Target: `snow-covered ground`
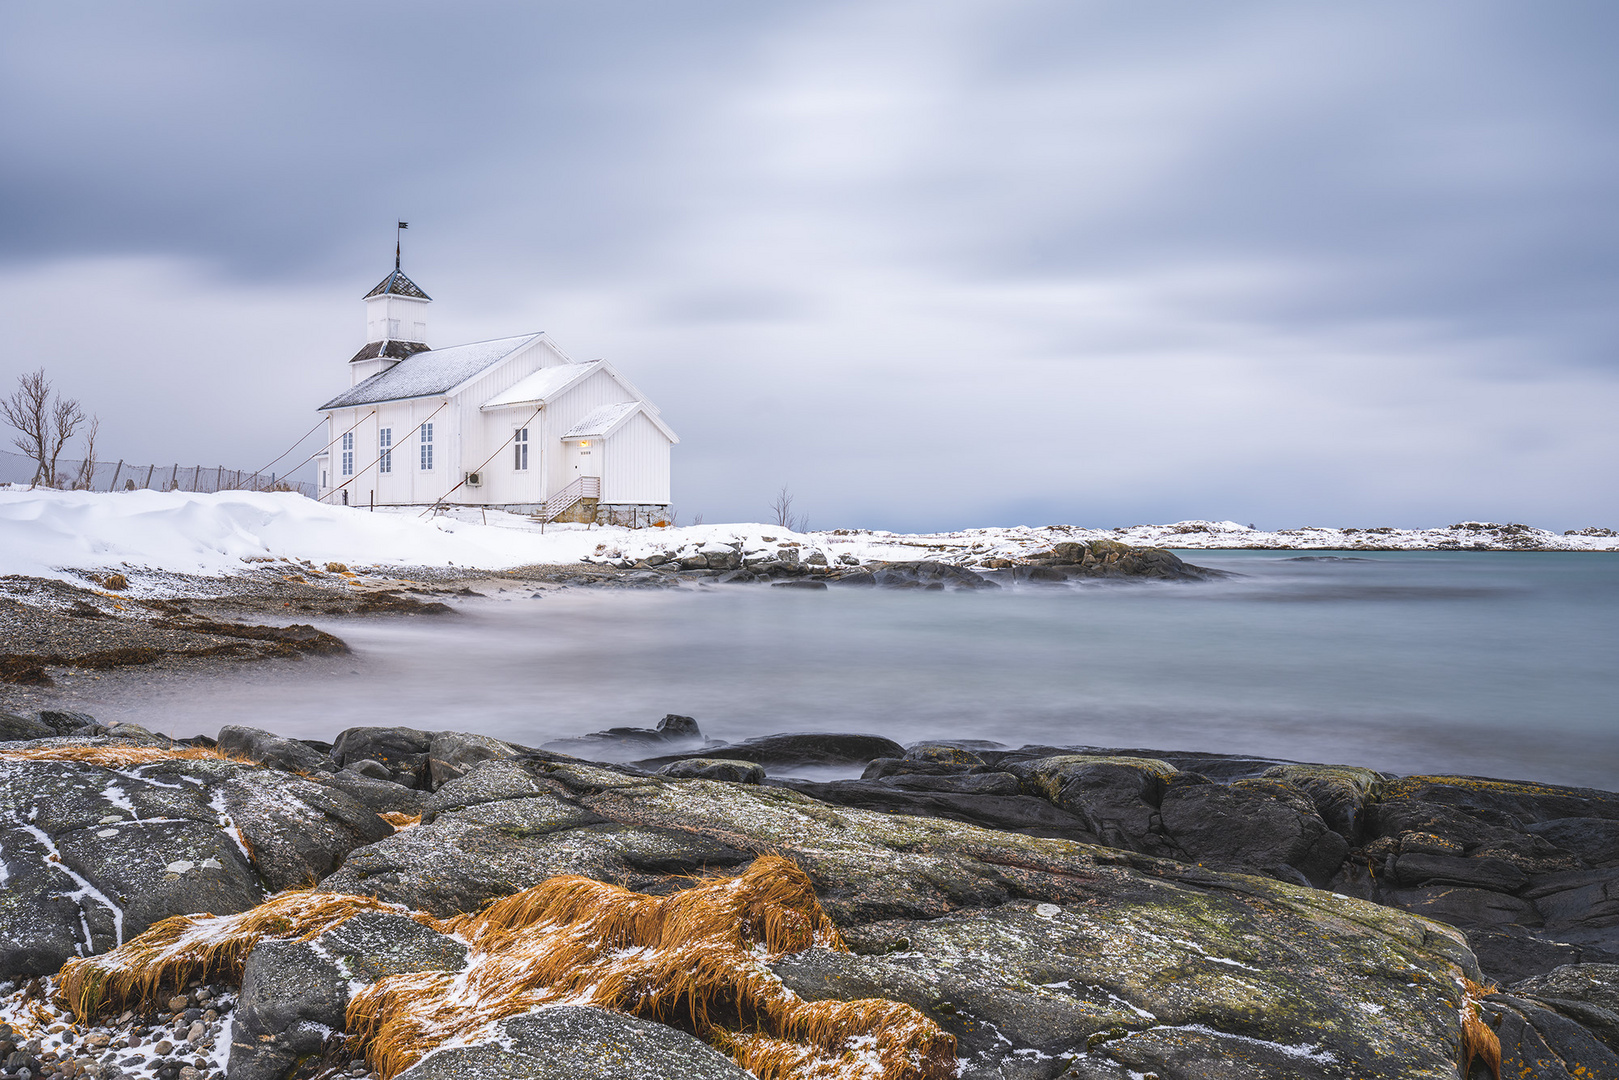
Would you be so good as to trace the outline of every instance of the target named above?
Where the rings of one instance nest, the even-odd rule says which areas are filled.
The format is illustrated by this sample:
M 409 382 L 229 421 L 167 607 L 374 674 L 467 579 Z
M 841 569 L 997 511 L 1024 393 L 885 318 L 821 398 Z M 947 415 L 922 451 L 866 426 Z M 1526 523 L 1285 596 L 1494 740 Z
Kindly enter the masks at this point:
M 826 565 L 929 559 L 983 567 L 1038 554 L 1063 541 L 1117 540 L 1132 545 L 1183 549 L 1256 548 L 1336 550 L 1383 549 L 1619 550 L 1619 536 L 1561 535 L 1524 526 L 1471 522 L 1428 530 L 1306 528 L 1265 533 L 1230 522 L 1195 521 L 1120 529 L 1089 529 L 1063 526 L 987 528 L 919 536 L 857 529 L 798 533 L 765 524 L 717 524 L 658 529 L 548 525 L 511 513 L 460 509 L 439 515 L 324 505 L 292 493 L 74 492 L 0 486 L 0 574 L 78 579 L 86 571 L 146 572 L 224 577 L 267 562 L 334 562 L 363 567 L 430 566 L 496 570 L 525 565 L 593 562 L 627 566 L 650 557 L 690 557 L 708 551 L 740 552 L 746 557 L 790 557 Z

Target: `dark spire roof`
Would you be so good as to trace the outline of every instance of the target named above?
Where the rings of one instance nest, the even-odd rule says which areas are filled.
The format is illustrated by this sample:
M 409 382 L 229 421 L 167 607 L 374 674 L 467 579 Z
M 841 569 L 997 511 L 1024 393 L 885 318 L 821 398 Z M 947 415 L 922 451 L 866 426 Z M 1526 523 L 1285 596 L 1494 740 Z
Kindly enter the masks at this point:
M 394 271 L 367 294 L 364 299 L 390 294 L 431 301 L 430 297 L 396 267 Z

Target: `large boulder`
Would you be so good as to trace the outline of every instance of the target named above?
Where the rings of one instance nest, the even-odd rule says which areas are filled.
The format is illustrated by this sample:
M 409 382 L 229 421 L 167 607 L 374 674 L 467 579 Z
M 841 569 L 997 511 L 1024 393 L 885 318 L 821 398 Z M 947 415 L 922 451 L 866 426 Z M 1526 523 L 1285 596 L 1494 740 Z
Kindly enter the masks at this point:
M 752 762 L 721 758 L 691 758 L 673 762 L 658 769 L 658 774 L 676 779 L 705 779 L 738 783 L 762 784 L 766 776 L 765 767 Z
M 392 775 L 392 779 L 412 787 L 428 787 L 430 783 L 429 760 L 433 734 L 403 726 L 397 727 L 360 727 L 344 730 L 334 741 L 331 759 L 340 768 L 363 761 L 375 761 L 386 767 Z
M 1162 831 L 1185 858 L 1219 869 L 1267 874 L 1302 884 L 1323 885 L 1335 874 L 1349 850 L 1345 838 L 1328 828 L 1317 812 L 1314 803 L 1298 789 L 1283 781 L 1259 779 L 1220 784 L 1175 783 L 1168 785 L 1160 805 Z
M 54 728 L 37 719 L 0 711 L 0 742 L 13 742 L 49 738 L 58 734 Z
M 444 732 L 434 735 L 429 745 L 429 764 L 431 785 L 435 790 L 444 783 L 464 775 L 478 763 L 494 758 L 510 759 L 518 756 L 519 750 L 510 744 L 486 736 L 456 732 Z
M 271 767 L 294 773 L 316 773 L 334 771 L 330 759 L 301 741 L 285 737 L 263 729 L 236 725 L 228 725 L 220 729 L 217 740 L 218 748 L 223 752 Z
M 1082 821 L 1101 844 L 1167 857 L 1176 853 L 1164 836 L 1158 808 L 1169 782 L 1178 775 L 1175 767 L 1161 760 L 1134 756 L 1064 754 L 1005 764 L 1006 768 L 1021 779 L 1025 788 Z
M 282 773 L 273 773 L 275 783 L 263 784 L 264 771 L 256 770 L 222 780 L 219 789 L 224 806 L 251 851 L 260 876 L 273 891 L 314 885 L 338 867 L 353 848 L 374 842 L 394 833 L 393 827 L 367 806 L 339 789 Z
M 557 1006 L 501 1022 L 485 1041 L 436 1051 L 398 1076 L 396 1080 L 674 1080 L 751 1080 L 753 1075 L 694 1037 L 669 1026 L 594 1007 Z
M 299 1063 L 322 1053 L 333 1034 L 344 1029 L 346 1009 L 354 988 L 365 986 L 391 975 L 417 971 L 458 971 L 466 964 L 467 950 L 462 944 L 398 913 L 364 911 L 308 942 L 292 940 L 262 940 L 249 955 L 244 966 L 240 997 L 234 1017 L 228 1072 L 229 1080 L 283 1080 Z

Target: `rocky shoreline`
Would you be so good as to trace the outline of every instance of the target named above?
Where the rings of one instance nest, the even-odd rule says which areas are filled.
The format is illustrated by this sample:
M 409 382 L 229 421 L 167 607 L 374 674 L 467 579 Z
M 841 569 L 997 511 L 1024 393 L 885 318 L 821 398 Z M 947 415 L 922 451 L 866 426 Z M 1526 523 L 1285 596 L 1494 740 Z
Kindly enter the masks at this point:
M 792 733 L 717 746 L 687 717 L 531 748 L 468 733 L 358 727 L 325 744 L 237 726 L 186 741 L 66 712 L 7 717 L 0 749 L 0 1021 L 0 1069 L 6 1076 L 261 1080 L 295 1077 L 966 1077 L 970 1078 L 1453 1077 L 1469 1049 L 1483 1074 L 1497 1045 L 1505 1075 L 1536 1079 L 1619 1076 L 1619 794 L 1473 777 L 1398 777 L 1349 766 L 1149 750 L 893 742 L 871 735 Z M 861 779 L 815 783 L 781 774 L 828 763 L 863 768 Z M 699 900 L 721 914 L 692 923 Z
M 1060 543 L 1003 565 L 970 569 L 939 561 L 831 562 L 815 552 L 801 559 L 797 543 L 788 540 L 768 553 L 745 551 L 742 544 L 711 544 L 687 553 L 627 560 L 606 553 L 587 563 L 532 566 L 501 572 L 434 567 L 384 568 L 278 561 L 223 578 L 129 573 L 85 574 L 81 583 L 14 575 L 0 581 L 0 706 L 34 709 L 50 701 L 4 688 L 54 686 L 63 675 L 159 665 L 174 670 L 199 670 L 225 663 L 340 655 L 349 651 L 340 637 L 298 620 L 453 615 L 455 601 L 513 593 L 529 597 L 564 588 L 665 588 L 756 585 L 796 589 L 852 588 L 982 590 L 1018 583 L 1057 584 L 1073 581 L 1202 581 L 1229 575 L 1185 563 L 1170 552 L 1108 543 Z

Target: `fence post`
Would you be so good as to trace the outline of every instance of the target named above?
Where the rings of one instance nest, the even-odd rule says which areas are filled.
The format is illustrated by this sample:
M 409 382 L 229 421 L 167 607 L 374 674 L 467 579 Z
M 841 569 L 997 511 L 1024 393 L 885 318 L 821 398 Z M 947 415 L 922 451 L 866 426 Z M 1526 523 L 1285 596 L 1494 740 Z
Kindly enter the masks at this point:
M 149 489 L 151 484 L 152 476 L 155 469 L 155 463 L 149 466 L 148 475 L 143 485 L 143 488 Z
M 177 475 L 178 471 L 178 466 L 176 462 L 171 473 L 171 481 L 170 490 L 174 490 L 178 489 Z
M 116 489 L 116 484 L 120 474 L 124 461 L 120 459 L 115 470 L 115 472 L 107 490 L 110 492 Z

